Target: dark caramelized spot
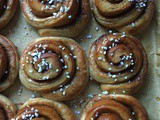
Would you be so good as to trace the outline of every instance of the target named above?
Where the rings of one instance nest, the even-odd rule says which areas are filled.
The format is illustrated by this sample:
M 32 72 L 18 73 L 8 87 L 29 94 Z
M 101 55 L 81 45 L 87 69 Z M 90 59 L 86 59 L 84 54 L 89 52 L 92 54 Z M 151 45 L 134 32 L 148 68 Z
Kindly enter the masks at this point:
M 7 117 L 5 110 L 1 107 L 0 108 L 0 120 L 8 120 Z
M 0 0 L 0 17 L 2 15 L 7 6 L 6 7 L 7 0 Z
M 110 3 L 117 4 L 123 1 L 124 0 L 108 0 Z
M 2 46 L 0 44 L 0 80 L 2 80 L 2 78 L 3 78 L 5 73 L 7 69 L 7 64 L 8 58 L 7 60 L 7 55 Z

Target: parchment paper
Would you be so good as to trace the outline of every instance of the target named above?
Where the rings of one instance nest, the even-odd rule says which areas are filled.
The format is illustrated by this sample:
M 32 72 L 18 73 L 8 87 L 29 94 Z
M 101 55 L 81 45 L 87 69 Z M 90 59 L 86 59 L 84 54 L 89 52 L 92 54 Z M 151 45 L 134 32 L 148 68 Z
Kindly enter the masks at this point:
M 160 64 L 160 11 L 160 0 L 156 0 L 157 4 L 155 15 L 153 20 L 149 27 L 145 32 L 138 36 L 137 36 L 144 46 L 147 52 L 149 61 L 149 67 L 148 76 L 143 86 L 135 97 L 139 99 L 146 109 L 149 115 L 150 119 L 151 120 L 160 120 L 160 68 L 159 70 Z M 38 33 L 34 28 L 27 24 L 22 14 L 19 6 L 15 16 L 6 28 L 2 30 L 1 29 L 0 34 L 1 34 L 9 38 L 18 48 L 19 54 L 21 55 L 24 48 L 32 41 L 36 38 L 39 38 L 40 36 Z M 73 111 L 77 116 L 77 120 L 78 119 L 85 104 L 92 96 L 92 94 L 100 93 L 102 91 L 100 91 L 98 83 L 94 82 L 93 80 L 89 80 L 89 82 L 86 88 L 82 94 L 75 99 L 70 101 L 65 102 Z M 105 33 L 105 29 L 99 25 L 97 23 L 93 17 L 93 15 L 90 24 L 86 29 L 82 35 L 75 39 L 84 49 L 85 50 L 87 55 L 88 55 L 88 53 L 89 47 L 94 40 L 100 36 Z M 19 79 L 17 79 L 15 84 L 10 88 L 6 91 L 3 94 L 10 98 L 14 103 L 18 104 L 18 107 L 20 107 L 22 103 L 23 103 L 32 98 L 40 96 L 36 93 L 30 91 L 23 87 Z M 87 39 L 87 35 L 92 35 L 92 39 Z M 96 27 L 98 27 L 100 31 L 96 31 Z

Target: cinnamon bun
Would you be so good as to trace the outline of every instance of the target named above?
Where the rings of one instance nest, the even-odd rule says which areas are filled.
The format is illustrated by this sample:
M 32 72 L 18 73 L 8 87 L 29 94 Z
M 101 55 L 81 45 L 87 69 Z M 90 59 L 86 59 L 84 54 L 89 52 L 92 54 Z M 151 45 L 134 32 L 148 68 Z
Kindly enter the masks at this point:
M 92 45 L 89 53 L 90 73 L 91 77 L 99 83 L 100 83 L 100 86 L 103 91 L 108 91 L 109 93 L 130 94 L 132 94 L 136 92 L 142 85 L 145 80 L 148 68 L 148 61 L 145 49 L 144 48 L 137 38 L 134 37 L 129 35 L 125 35 L 118 33 L 112 33 L 114 34 L 103 35 L 96 40 Z
M 15 81 L 18 75 L 19 67 L 18 69 L 19 59 L 18 51 L 14 44 L 5 37 L 0 35 L 0 92 L 4 91 L 5 90 L 11 86 Z
M 10 21 L 15 13 L 17 7 L 18 1 L 19 0 L 0 0 L 0 29 L 4 28 Z
M 15 104 L 12 103 L 9 99 L 2 95 L 0 95 L 0 120 L 12 120 L 12 117 L 13 119 L 16 114 L 17 108 L 15 105 Z
M 113 28 L 121 32 L 125 32 L 128 34 L 139 34 L 139 33 L 144 31 L 149 25 L 153 17 L 154 9 L 155 9 L 154 0 L 93 0 L 93 12 L 95 17 L 98 22 L 98 23 L 107 28 Z
M 38 29 L 38 33 L 39 32 L 41 36 L 58 36 L 74 38 L 82 32 L 89 22 L 90 18 L 90 5 L 89 0 L 23 0 L 21 3 L 23 13 L 25 17 L 29 24 Z
M 68 38 L 60 37 L 43 37 L 45 38 L 40 38 L 35 40 L 30 44 L 26 48 L 23 52 L 20 62 L 20 69 L 19 73 L 20 79 L 23 85 L 27 87 L 29 89 L 35 91 L 40 92 L 43 97 L 54 100 L 59 101 L 71 99 L 75 97 L 82 92 L 87 82 L 89 77 L 88 72 L 88 66 L 85 53 L 81 46 L 80 46 L 73 40 Z
M 138 100 L 131 96 L 125 95 L 115 95 L 109 94 L 111 95 L 98 94 L 100 95 L 97 95 L 92 99 L 88 102 L 83 111 L 81 116 L 80 120 L 148 120 L 149 118 L 147 113 L 145 109 Z
M 41 98 L 35 98 L 37 99 L 33 99 L 26 102 L 19 110 L 17 114 L 14 118 L 13 120 L 63 120 L 61 119 L 66 120 L 76 120 L 75 116 L 71 110 L 65 105 L 61 103 Z

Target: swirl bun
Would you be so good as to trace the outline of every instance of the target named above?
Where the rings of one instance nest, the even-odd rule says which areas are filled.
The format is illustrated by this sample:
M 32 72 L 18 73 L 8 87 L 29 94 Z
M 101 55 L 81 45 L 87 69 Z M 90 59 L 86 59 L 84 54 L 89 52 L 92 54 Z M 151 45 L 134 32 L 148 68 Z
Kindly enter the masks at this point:
M 61 103 L 41 98 L 35 98 L 37 99 L 33 99 L 28 101 L 22 106 L 18 112 L 19 113 L 15 116 L 14 120 L 56 120 L 54 119 L 59 120 L 76 120 L 75 116 L 69 108 L 65 105 Z
M 15 13 L 17 7 L 18 1 L 19 0 L 0 0 L 0 29 L 4 28 L 9 22 L 12 18 Z
M 150 21 L 151 22 L 153 15 L 155 6 L 154 4 L 154 0 L 93 0 L 93 12 L 95 17 L 98 22 L 98 23 L 107 28 L 113 28 L 121 32 L 125 32 L 128 34 L 139 34 L 139 33 L 144 31 L 149 25 Z
M 16 115 L 16 111 L 17 109 L 15 105 L 15 104 L 12 103 L 9 99 L 2 95 L 0 95 L 0 120 L 10 120 Z
M 45 38 L 40 38 L 35 40 L 25 49 L 21 58 L 20 65 L 20 79 L 23 85 L 27 87 L 28 89 L 33 90 L 39 92 L 41 92 L 41 95 L 46 98 L 59 101 L 71 99 L 81 93 L 87 82 L 89 77 L 88 72 L 88 66 L 85 53 L 81 47 L 73 40 L 68 38 L 60 37 L 43 37 Z
M 90 5 L 89 0 L 43 0 L 23 0 L 21 4 L 23 13 L 26 19 L 33 27 L 37 28 L 41 36 L 57 36 L 68 37 L 72 38 L 75 37 L 81 33 L 87 25 L 89 21 L 90 17 Z
M 149 120 L 148 115 L 145 109 L 138 100 L 131 96 L 125 95 L 114 95 L 110 94 L 110 95 L 99 94 L 89 101 L 85 107 L 82 113 L 81 118 L 80 120 Z
M 1 92 L 5 90 L 11 86 L 14 82 L 16 79 L 18 75 L 18 67 L 19 57 L 17 49 L 13 43 L 3 36 L 0 35 L 0 92 Z
M 132 36 L 119 34 L 117 33 L 112 33 L 114 34 L 104 35 L 98 38 L 91 46 L 89 54 L 90 70 L 91 77 L 98 82 L 99 82 L 101 87 L 103 91 L 107 91 L 110 93 L 116 93 L 123 94 L 121 93 L 128 94 L 132 94 L 136 92 L 141 86 L 144 80 L 147 73 L 148 67 L 148 63 L 147 56 L 145 50 L 140 42 L 136 38 Z

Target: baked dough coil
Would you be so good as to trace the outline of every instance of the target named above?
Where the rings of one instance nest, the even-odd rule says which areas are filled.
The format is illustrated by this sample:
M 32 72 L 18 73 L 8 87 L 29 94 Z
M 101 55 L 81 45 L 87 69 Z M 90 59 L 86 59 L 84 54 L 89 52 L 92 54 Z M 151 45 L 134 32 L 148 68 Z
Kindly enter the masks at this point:
M 113 28 L 121 32 L 125 32 L 132 35 L 141 33 L 142 32 L 148 27 L 153 17 L 154 9 L 155 9 L 154 0 L 93 0 L 93 12 L 95 17 L 99 24 L 100 24 L 105 27 L 110 29 Z
M 13 85 L 18 75 L 19 68 L 18 63 L 19 65 L 19 58 L 18 51 L 14 44 L 5 37 L 0 35 L 0 92 L 4 91 L 5 90 L 11 86 L 12 85 Z
M 142 85 L 145 80 L 146 75 L 148 70 L 148 61 L 145 49 L 144 48 L 137 38 L 134 37 L 129 35 L 125 35 L 118 33 L 112 33 L 114 34 L 103 35 L 96 40 L 92 45 L 89 53 L 90 73 L 91 77 L 99 83 L 100 83 L 100 86 L 103 91 L 108 91 L 109 93 L 130 94 L 132 94 L 136 92 Z
M 61 103 L 41 98 L 35 98 L 37 99 L 33 99 L 28 101 L 23 105 L 22 105 L 17 114 L 14 118 L 13 120 L 56 120 L 54 119 L 59 120 L 76 120 L 75 116 L 71 110 L 65 105 Z
M 15 14 L 18 3 L 18 0 L 0 0 L 0 29 L 4 28 L 10 21 L 14 15 Z
M 88 73 L 88 64 L 85 53 L 81 46 L 80 46 L 73 40 L 68 38 L 60 37 L 43 37 L 45 38 L 40 38 L 35 40 L 30 44 L 26 48 L 23 52 L 20 62 L 20 69 L 19 73 L 20 75 L 20 79 L 23 85 L 27 87 L 29 89 L 35 91 L 40 92 L 43 97 L 50 99 L 59 101 L 71 99 L 75 97 L 82 92 L 87 82 L 89 77 Z
M 84 109 L 82 113 L 81 118 L 80 120 L 148 120 L 149 118 L 147 113 L 145 109 L 142 105 L 138 100 L 131 96 L 125 95 L 114 95 L 112 94 L 108 95 L 101 94 L 94 96 L 87 104 Z
M 62 1 L 56 0 L 52 1 L 52 0 L 47 1 L 31 0 L 23 0 L 21 3 L 23 13 L 25 17 L 29 24 L 38 29 L 38 33 L 39 32 L 41 36 L 56 36 L 73 38 L 79 35 L 85 28 L 88 24 L 90 19 L 90 5 L 89 0 L 66 0 Z

